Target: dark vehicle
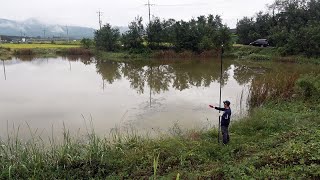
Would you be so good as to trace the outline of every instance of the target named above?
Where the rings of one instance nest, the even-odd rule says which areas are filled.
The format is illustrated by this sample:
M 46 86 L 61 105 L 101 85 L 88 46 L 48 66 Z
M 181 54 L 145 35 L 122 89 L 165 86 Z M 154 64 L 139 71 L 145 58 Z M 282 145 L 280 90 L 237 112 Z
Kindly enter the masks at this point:
M 250 43 L 249 45 L 256 46 L 265 47 L 269 46 L 268 40 L 266 39 L 259 39 L 255 41 Z

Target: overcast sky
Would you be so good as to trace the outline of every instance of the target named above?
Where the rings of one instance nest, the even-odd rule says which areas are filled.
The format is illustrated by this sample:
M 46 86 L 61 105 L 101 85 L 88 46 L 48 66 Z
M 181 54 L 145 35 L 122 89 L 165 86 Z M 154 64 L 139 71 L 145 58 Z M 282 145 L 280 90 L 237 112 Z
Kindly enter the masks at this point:
M 100 9 L 103 13 L 102 19 L 104 24 L 107 22 L 117 26 L 125 26 L 138 15 L 142 16 L 146 22 L 148 19 L 148 10 L 146 6 L 147 0 L 1 0 L 0 7 L 0 18 L 15 20 L 25 20 L 31 18 L 36 18 L 49 24 L 58 24 L 77 25 L 96 28 L 98 27 L 98 16 L 96 12 Z M 240 19 L 244 16 L 251 16 L 260 10 L 266 10 L 266 4 L 270 4 L 275 0 L 150 0 L 151 3 L 156 5 L 151 8 L 152 15 L 164 18 L 173 18 L 178 20 L 182 19 L 187 20 L 200 15 L 215 14 L 221 15 L 225 24 L 232 28 L 234 28 L 238 19 Z

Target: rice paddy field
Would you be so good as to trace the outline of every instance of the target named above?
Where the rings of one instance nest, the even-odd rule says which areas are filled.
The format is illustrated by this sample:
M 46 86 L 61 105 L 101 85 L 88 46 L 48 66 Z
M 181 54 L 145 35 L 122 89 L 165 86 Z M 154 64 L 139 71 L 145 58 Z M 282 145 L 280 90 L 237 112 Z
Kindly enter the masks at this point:
M 34 48 L 41 49 L 60 49 L 71 48 L 75 48 L 80 47 L 80 45 L 74 44 L 1 44 L 0 47 L 14 49 L 36 49 Z

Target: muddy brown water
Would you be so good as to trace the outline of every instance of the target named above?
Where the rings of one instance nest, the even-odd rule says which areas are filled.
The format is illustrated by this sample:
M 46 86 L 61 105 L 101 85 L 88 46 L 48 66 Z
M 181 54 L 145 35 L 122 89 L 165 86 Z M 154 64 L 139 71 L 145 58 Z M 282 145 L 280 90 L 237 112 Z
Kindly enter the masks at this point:
M 106 62 L 97 61 L 93 58 L 60 58 L 38 59 L 18 58 L 1 62 L 0 91 L 0 136 L 5 138 L 8 132 L 19 130 L 19 136 L 26 137 L 30 135 L 30 131 L 38 135 L 47 137 L 62 133 L 64 127 L 74 133 L 84 133 L 93 130 L 100 135 L 107 135 L 114 129 L 125 131 L 133 128 L 135 132 L 153 134 L 170 133 L 173 127 L 178 127 L 182 129 L 189 129 L 210 128 L 218 124 L 218 112 L 208 108 L 209 103 L 218 107 L 219 101 L 219 91 L 220 65 L 218 59 L 206 60 L 163 61 L 137 62 Z M 258 65 L 245 65 L 237 61 L 225 60 L 223 68 L 222 97 L 232 102 L 233 121 L 246 115 L 248 108 L 246 103 L 248 96 L 248 89 L 251 79 L 256 75 L 265 73 L 269 69 Z

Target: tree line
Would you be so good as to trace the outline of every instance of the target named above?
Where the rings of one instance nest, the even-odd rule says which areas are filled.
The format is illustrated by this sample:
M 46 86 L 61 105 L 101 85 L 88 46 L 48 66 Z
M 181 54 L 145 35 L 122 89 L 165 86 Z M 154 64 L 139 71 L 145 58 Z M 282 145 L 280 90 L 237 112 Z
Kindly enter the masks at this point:
M 255 17 L 245 17 L 238 22 L 237 25 L 238 43 L 247 44 L 257 39 L 264 38 L 268 39 L 270 44 L 273 46 L 278 47 L 279 52 L 283 55 L 292 55 L 303 54 L 309 56 L 320 56 L 320 0 L 275 0 L 275 2 L 268 7 L 268 12 L 258 12 Z
M 105 24 L 100 30 L 95 31 L 94 37 L 94 41 L 96 48 L 106 51 L 128 50 L 132 52 L 143 52 L 147 50 L 163 50 L 172 49 L 178 51 L 182 51 L 186 50 L 200 53 L 207 50 L 219 50 L 223 43 L 226 47 L 231 47 L 231 34 L 229 28 L 223 24 L 220 16 L 209 15 L 207 16 L 200 16 L 189 21 L 182 21 L 184 20 L 177 21 L 173 19 L 163 20 L 155 16 L 147 25 L 144 25 L 142 17 L 136 17 L 128 26 L 128 31 L 122 34 L 120 34 L 119 28 L 113 27 L 109 24 Z M 81 43 L 88 48 L 92 42 L 91 43 L 88 39 L 84 39 Z

